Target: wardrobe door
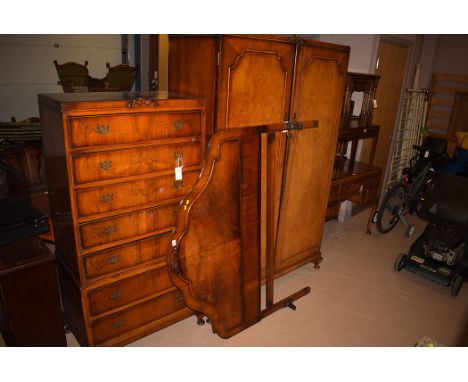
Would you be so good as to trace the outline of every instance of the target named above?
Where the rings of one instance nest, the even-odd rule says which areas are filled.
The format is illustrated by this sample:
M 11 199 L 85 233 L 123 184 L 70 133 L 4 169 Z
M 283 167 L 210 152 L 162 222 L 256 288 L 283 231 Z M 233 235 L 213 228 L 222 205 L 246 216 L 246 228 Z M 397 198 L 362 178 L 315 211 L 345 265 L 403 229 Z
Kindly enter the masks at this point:
M 231 128 L 280 123 L 288 119 L 292 84 L 292 73 L 294 53 L 294 45 L 285 39 L 273 40 L 243 37 L 227 37 L 223 36 L 221 46 L 217 108 L 217 129 Z
M 312 259 L 316 265 L 321 261 L 320 248 L 330 186 L 332 170 L 336 147 L 340 115 L 345 87 L 348 59 L 348 49 L 315 46 L 300 45 L 298 52 L 294 83 L 291 116 L 295 115 L 298 121 L 318 120 L 318 128 L 294 132 L 290 137 L 288 155 L 286 162 L 287 168 L 284 191 L 282 197 L 276 248 L 276 270 L 282 274 Z

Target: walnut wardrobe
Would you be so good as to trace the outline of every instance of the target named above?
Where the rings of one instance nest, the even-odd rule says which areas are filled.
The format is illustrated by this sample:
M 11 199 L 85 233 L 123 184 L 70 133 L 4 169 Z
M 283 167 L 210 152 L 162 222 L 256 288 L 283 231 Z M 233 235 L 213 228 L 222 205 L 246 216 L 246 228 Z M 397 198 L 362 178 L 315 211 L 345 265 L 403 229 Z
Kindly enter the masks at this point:
M 214 132 L 224 129 L 289 122 L 318 121 L 318 127 L 296 132 L 286 139 L 286 132 L 262 134 L 261 236 L 262 264 L 265 264 L 267 248 L 275 252 L 275 273 L 278 277 L 311 261 L 317 266 L 322 259 L 320 250 L 337 140 L 340 117 L 344 96 L 349 53 L 349 47 L 292 37 L 265 35 L 170 35 L 169 40 L 169 91 L 207 99 L 207 133 L 208 139 Z M 272 237 L 270 244 L 266 242 L 266 237 Z

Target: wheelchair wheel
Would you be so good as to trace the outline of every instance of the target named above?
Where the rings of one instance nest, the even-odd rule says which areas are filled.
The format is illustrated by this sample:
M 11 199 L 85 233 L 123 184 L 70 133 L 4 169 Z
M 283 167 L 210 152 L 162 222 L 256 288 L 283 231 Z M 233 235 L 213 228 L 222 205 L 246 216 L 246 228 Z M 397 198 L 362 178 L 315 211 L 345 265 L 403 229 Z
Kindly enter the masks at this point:
M 398 272 L 402 270 L 407 259 L 407 255 L 402 253 L 402 254 L 399 255 L 395 261 L 394 266 L 394 270 Z
M 451 291 L 450 292 L 452 296 L 457 296 L 461 288 L 463 281 L 463 277 L 459 275 L 458 274 L 455 278 L 451 287 Z
M 389 190 L 386 195 L 377 213 L 376 225 L 379 232 L 382 233 L 386 233 L 390 231 L 394 228 L 397 223 L 399 219 L 399 214 L 401 214 L 405 206 L 407 199 L 407 188 L 403 185 L 399 184 Z

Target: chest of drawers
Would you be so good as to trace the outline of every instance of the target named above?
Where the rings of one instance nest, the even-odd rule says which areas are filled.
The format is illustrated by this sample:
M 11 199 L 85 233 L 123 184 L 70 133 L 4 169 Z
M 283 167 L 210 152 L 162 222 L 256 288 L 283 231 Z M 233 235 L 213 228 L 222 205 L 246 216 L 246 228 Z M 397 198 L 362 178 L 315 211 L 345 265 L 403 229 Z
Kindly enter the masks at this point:
M 54 226 L 58 272 L 64 315 L 75 336 L 82 345 L 124 345 L 189 316 L 193 313 L 185 306 L 179 292 L 170 282 L 167 271 L 166 259 L 178 204 L 197 179 L 205 149 L 205 101 L 161 92 L 143 93 L 74 93 L 39 95 L 40 114 L 44 132 L 43 137 L 52 220 Z M 181 179 L 174 174 L 177 166 L 183 166 Z

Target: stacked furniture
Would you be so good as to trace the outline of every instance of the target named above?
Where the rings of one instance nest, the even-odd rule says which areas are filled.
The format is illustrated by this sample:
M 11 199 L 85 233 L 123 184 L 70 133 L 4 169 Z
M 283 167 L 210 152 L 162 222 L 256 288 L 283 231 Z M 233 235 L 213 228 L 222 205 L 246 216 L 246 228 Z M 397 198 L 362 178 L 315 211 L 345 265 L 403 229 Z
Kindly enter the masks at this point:
M 267 249 L 274 251 L 276 276 L 284 274 L 311 261 L 317 266 L 322 259 L 320 249 L 337 138 L 346 80 L 349 51 L 347 47 L 294 37 L 263 35 L 169 35 L 169 91 L 207 98 L 207 135 L 219 130 L 297 121 L 318 121 L 318 127 L 294 133 L 282 132 L 262 134 L 262 173 L 261 198 L 262 222 L 261 226 L 262 264 L 266 263 Z M 289 133 L 291 140 L 286 139 Z
M 164 92 L 130 93 L 104 93 L 39 95 L 40 114 L 44 129 L 43 140 L 58 265 L 58 274 L 65 318 L 81 345 L 123 345 L 193 314 L 184 304 L 179 291 L 170 283 L 166 263 L 166 256 L 170 246 L 170 233 L 174 226 L 178 203 L 194 183 L 198 175 L 205 150 L 205 102 L 194 97 L 171 96 Z M 181 176 L 175 177 L 175 167 L 183 167 Z
M 372 112 L 375 106 L 375 94 L 378 83 L 379 76 L 352 72 L 348 73 L 345 97 L 338 140 L 337 152 L 334 167 L 327 212 L 327 220 L 338 217 L 341 202 L 348 200 L 359 205 L 371 205 L 372 208 L 366 232 L 370 233 L 370 222 L 377 208 L 381 173 L 381 169 L 373 166 L 373 162 L 380 126 L 372 124 Z M 358 143 L 365 140 L 371 140 L 367 161 L 364 157 L 358 161 L 356 159 Z M 362 93 L 362 103 L 359 113 L 354 112 L 354 93 Z M 361 157 L 365 156 L 361 152 Z

